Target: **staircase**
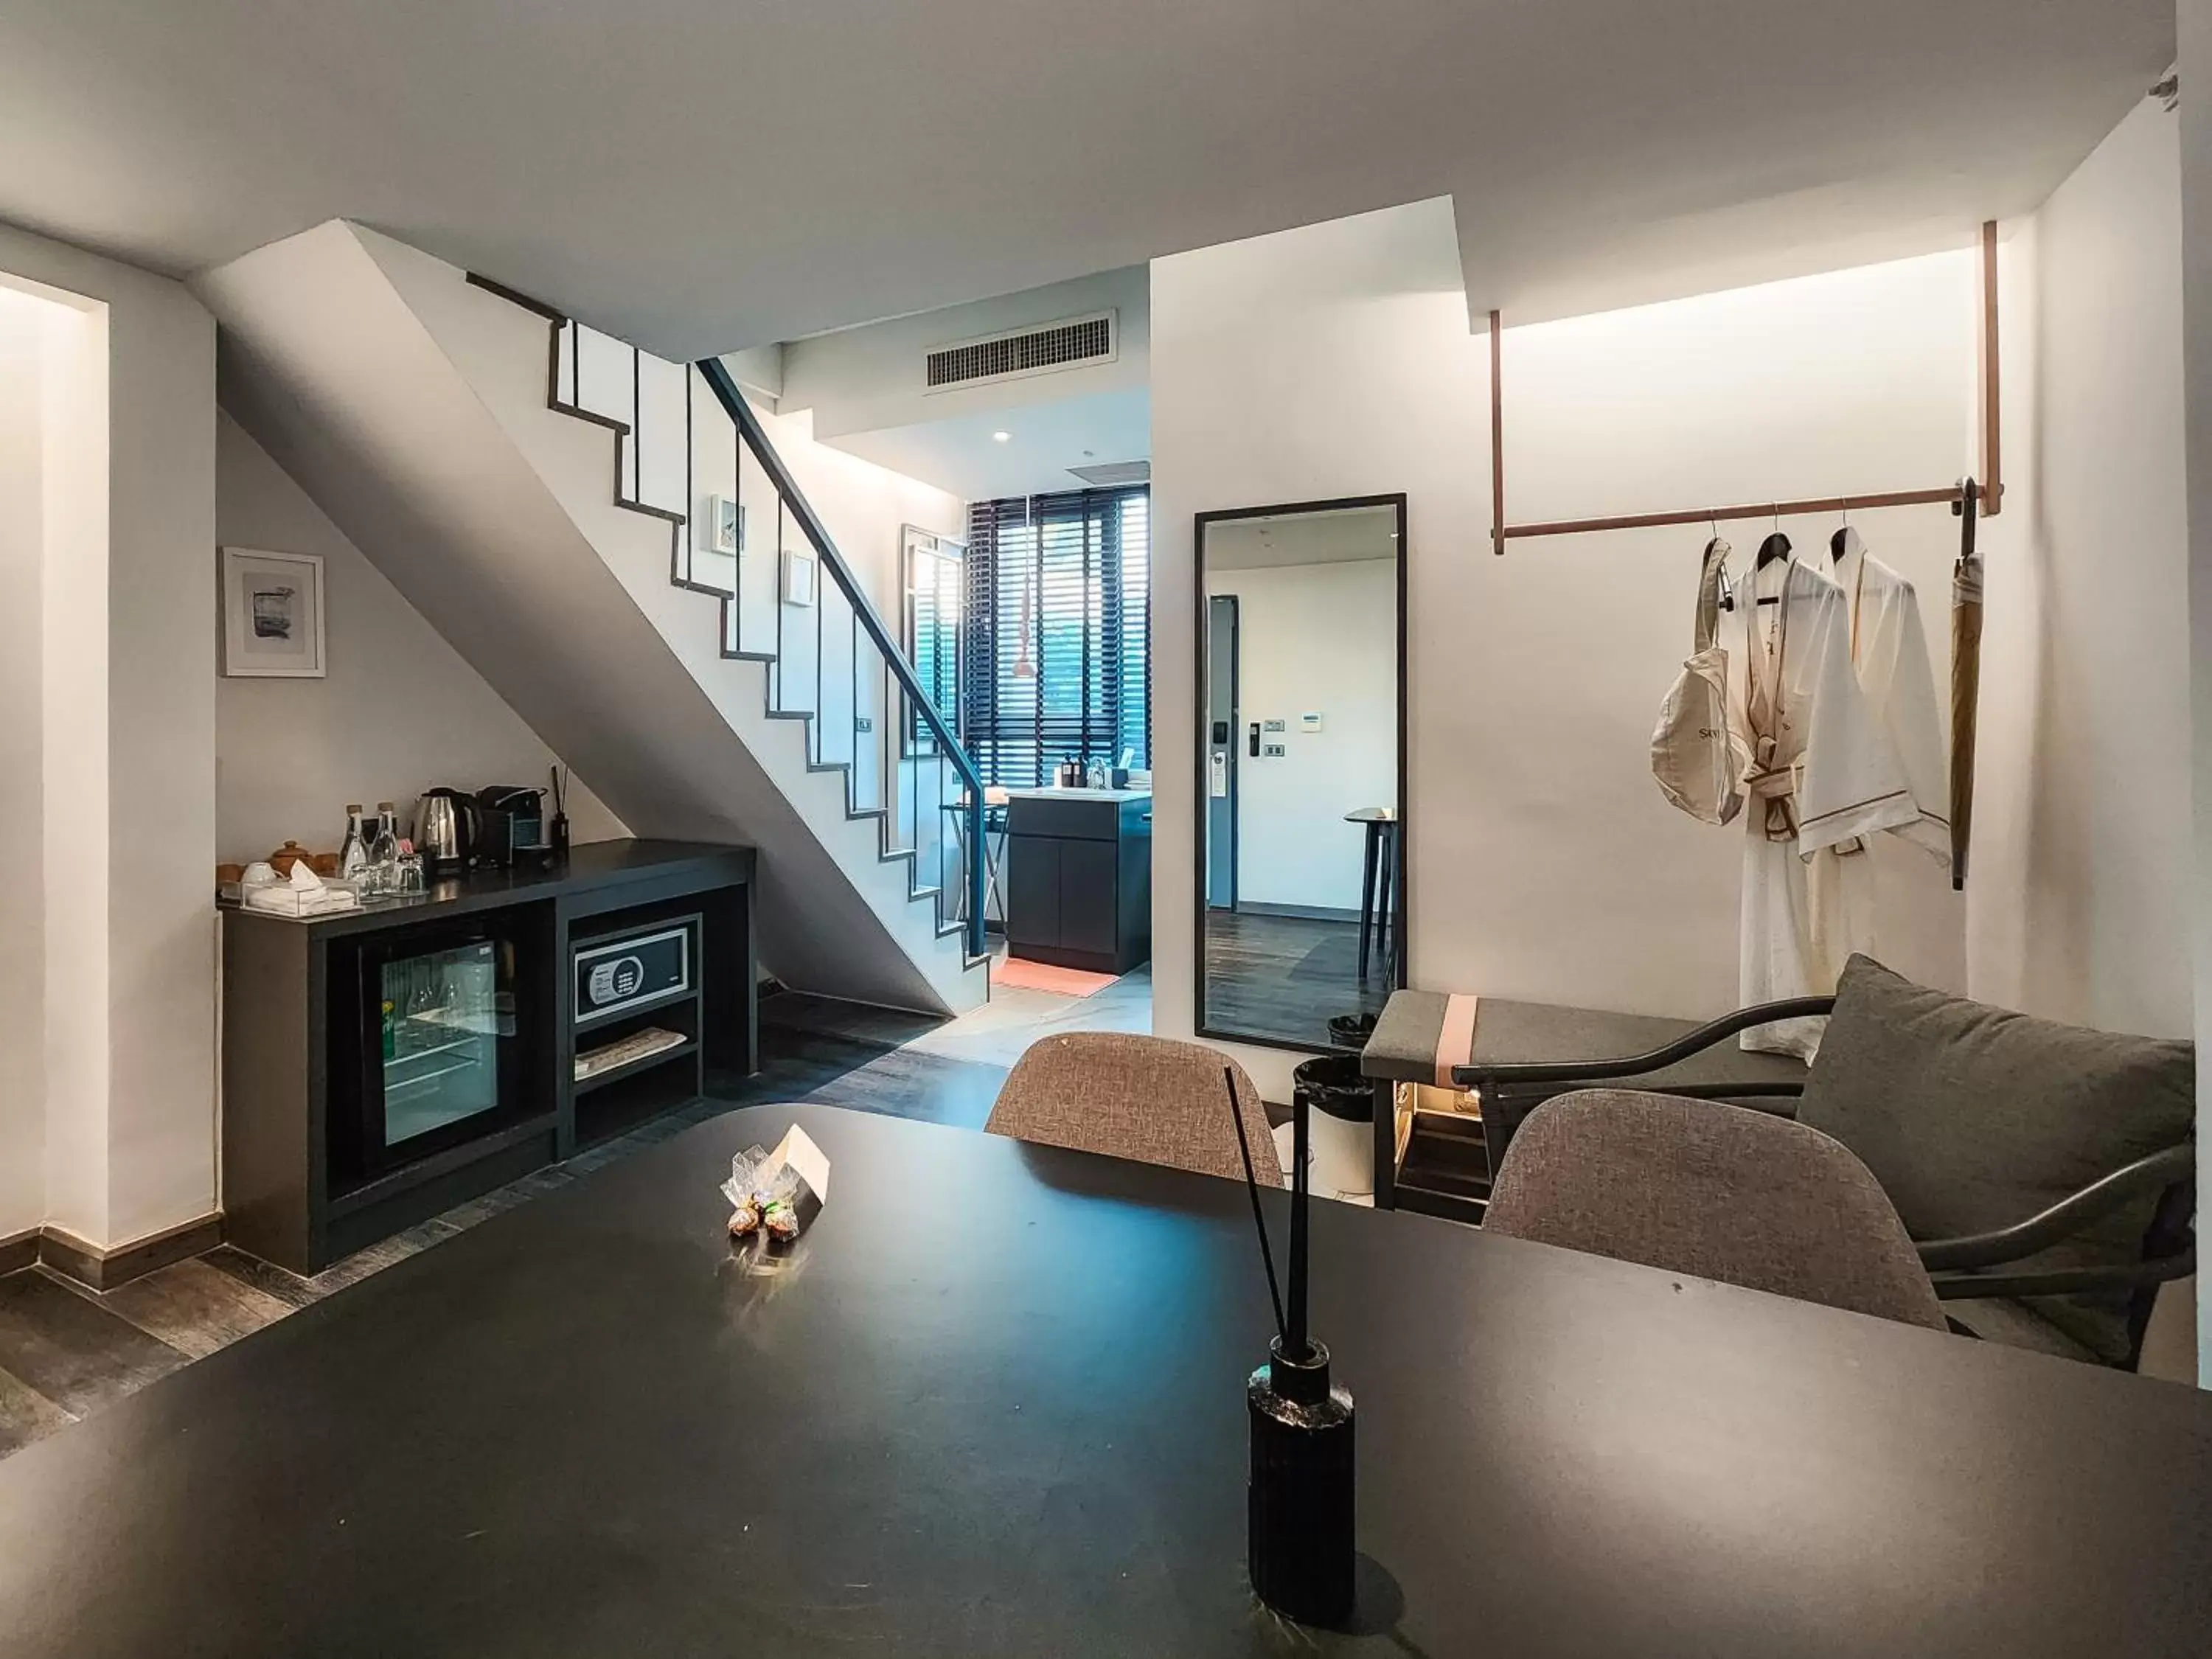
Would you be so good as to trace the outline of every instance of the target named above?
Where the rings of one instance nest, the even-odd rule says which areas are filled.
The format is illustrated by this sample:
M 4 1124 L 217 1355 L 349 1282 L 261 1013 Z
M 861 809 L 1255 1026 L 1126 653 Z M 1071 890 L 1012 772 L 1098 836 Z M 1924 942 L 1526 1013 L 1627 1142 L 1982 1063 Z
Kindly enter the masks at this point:
M 789 984 L 861 1000 L 956 1012 L 986 996 L 982 784 L 956 732 L 722 362 L 670 362 L 577 323 L 545 306 L 359 227 L 333 222 L 225 265 L 196 284 L 222 324 L 222 401 L 369 557 L 637 834 L 751 842 L 761 849 L 760 935 L 763 963 Z M 888 599 L 903 580 L 894 568 L 876 587 Z

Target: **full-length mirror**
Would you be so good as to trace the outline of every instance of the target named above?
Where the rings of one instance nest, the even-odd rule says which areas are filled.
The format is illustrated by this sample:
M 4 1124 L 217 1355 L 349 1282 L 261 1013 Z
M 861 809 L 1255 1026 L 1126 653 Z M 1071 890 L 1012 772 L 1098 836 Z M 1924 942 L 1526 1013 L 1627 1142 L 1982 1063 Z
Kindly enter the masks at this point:
M 1358 1045 L 1362 1029 L 1404 978 L 1406 959 L 1403 810 L 1405 497 L 1389 495 L 1199 514 L 1196 528 L 1200 676 L 1197 1024 L 1201 1033 L 1301 1049 Z

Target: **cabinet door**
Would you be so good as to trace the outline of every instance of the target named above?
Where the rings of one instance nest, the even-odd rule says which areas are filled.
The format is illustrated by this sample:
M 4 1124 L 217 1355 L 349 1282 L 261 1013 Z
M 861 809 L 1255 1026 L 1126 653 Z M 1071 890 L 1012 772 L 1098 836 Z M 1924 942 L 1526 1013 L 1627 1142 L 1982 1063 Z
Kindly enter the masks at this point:
M 1059 945 L 1061 926 L 1061 842 L 1053 837 L 1013 836 L 1006 842 L 1004 928 L 1010 945 Z
M 1060 944 L 1063 948 L 1109 957 L 1117 954 L 1116 842 L 1068 840 L 1060 843 L 1059 908 L 1060 911 Z

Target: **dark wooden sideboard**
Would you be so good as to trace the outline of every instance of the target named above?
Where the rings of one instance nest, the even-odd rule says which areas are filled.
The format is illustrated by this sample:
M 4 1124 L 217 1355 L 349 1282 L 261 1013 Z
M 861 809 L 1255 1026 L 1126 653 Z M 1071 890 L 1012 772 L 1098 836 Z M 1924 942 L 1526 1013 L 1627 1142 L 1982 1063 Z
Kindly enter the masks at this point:
M 745 847 L 627 839 L 580 846 L 550 869 L 471 872 L 433 881 L 425 895 L 296 921 L 230 906 L 224 915 L 222 1188 L 225 1237 L 240 1248 L 302 1274 L 701 1095 L 710 1073 L 748 1075 L 757 1069 L 754 851 Z M 404 1120 L 395 1097 L 414 1082 L 433 1102 L 440 1087 L 435 1020 L 453 1031 L 451 1066 L 478 1066 L 466 1112 Z M 576 1054 L 651 1028 L 668 1047 L 585 1079 L 576 1077 Z M 467 1010 L 456 1012 L 450 987 L 445 1006 L 394 1007 L 446 967 L 465 985 Z M 639 984 L 629 1000 L 577 1024 L 579 987 L 616 994 L 649 963 L 659 979 Z M 412 1073 L 396 1072 L 394 1025 L 423 1053 Z

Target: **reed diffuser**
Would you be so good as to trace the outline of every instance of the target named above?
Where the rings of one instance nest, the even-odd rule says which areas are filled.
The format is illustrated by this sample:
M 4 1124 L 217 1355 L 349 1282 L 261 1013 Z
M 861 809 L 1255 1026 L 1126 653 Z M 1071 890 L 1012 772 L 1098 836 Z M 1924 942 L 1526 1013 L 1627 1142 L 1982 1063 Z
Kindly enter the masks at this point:
M 1248 1565 L 1253 1589 L 1265 1604 L 1293 1620 L 1325 1627 L 1346 1623 L 1354 1605 L 1354 1407 L 1349 1391 L 1332 1384 L 1329 1352 L 1308 1328 L 1309 1107 L 1302 1099 L 1294 1103 L 1287 1307 L 1279 1285 L 1231 1067 L 1224 1069 L 1277 1326 L 1267 1364 L 1252 1373 L 1245 1386 L 1250 1430 L 1250 1472 L 1248 1490 Z

